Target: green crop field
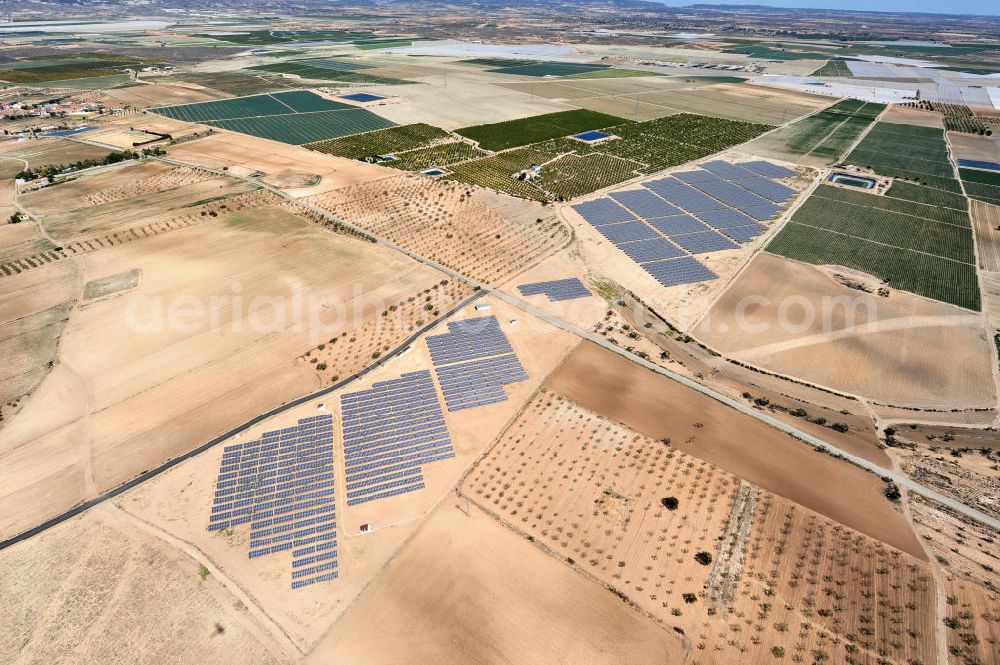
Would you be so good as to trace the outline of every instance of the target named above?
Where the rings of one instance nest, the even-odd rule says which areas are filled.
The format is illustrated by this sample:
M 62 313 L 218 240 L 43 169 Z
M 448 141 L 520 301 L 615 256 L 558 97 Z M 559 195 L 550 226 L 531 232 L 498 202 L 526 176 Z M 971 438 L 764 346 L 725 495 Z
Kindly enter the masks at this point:
M 109 56 L 109 59 L 93 58 L 83 58 L 24 61 L 0 64 L 0 80 L 27 85 L 76 79 L 114 75 L 124 68 L 141 66 L 143 61 L 135 59 L 125 59 Z
M 818 69 L 812 72 L 811 76 L 818 77 L 848 77 L 852 76 L 851 71 L 844 60 L 830 60 Z
M 967 194 L 971 198 L 1000 206 L 1000 173 L 963 168 L 958 169 Z
M 582 109 L 551 113 L 503 122 L 468 127 L 456 130 L 457 134 L 478 142 L 483 149 L 497 151 L 531 144 L 550 139 L 569 135 L 589 130 L 605 128 L 631 122 L 622 118 Z
M 453 164 L 470 160 L 485 156 L 486 153 L 465 142 L 457 141 L 407 151 L 398 154 L 395 161 L 387 162 L 383 165 L 409 171 L 418 171 L 433 167 L 447 167 Z
M 872 123 L 885 108 L 883 104 L 867 103 L 849 99 L 837 103 L 819 112 L 795 122 L 775 132 L 767 137 L 767 141 L 790 154 L 816 157 L 827 163 L 837 162 L 857 139 Z
M 570 76 L 598 72 L 611 69 L 611 65 L 588 63 L 571 63 L 552 61 L 522 60 L 499 58 L 476 58 L 462 61 L 463 63 L 488 67 L 490 72 L 535 77 L 551 77 Z
M 707 156 L 756 137 L 771 127 L 767 125 L 683 113 L 645 122 L 629 122 L 611 127 L 609 132 L 618 137 L 592 146 L 563 136 L 529 145 L 538 160 L 524 165 L 518 160 L 515 168 L 505 171 L 508 165 L 505 161 L 487 158 L 463 164 L 458 179 L 518 195 L 528 191 L 528 198 L 539 198 L 539 192 L 547 199 L 576 197 L 630 179 L 638 175 L 654 173 L 663 169 Z M 551 162 L 544 167 L 540 179 L 527 190 L 522 182 L 511 186 L 512 174 L 534 163 Z M 499 152 L 495 157 L 503 157 L 515 151 Z M 476 165 L 485 161 L 486 166 L 481 172 Z
M 560 199 L 568 199 L 593 192 L 630 179 L 640 174 L 639 168 L 643 166 L 633 161 L 599 153 L 585 155 L 565 155 L 544 169 L 539 185 L 544 189 Z
M 978 311 L 980 302 L 976 273 L 972 231 L 964 211 L 943 208 L 821 185 L 766 247 L 769 252 L 818 265 L 839 265 L 864 271 L 886 281 L 890 286 Z
M 962 211 L 963 215 L 967 208 L 967 203 L 965 197 L 958 193 L 932 188 L 901 180 L 895 180 L 884 196 L 916 203 Z
M 957 209 L 916 202 L 910 199 L 885 196 L 879 197 L 859 191 L 846 188 L 821 185 L 812 196 L 829 200 L 832 204 L 844 203 L 911 215 L 917 217 L 959 226 L 970 227 L 970 221 L 966 208 Z M 943 193 L 938 190 L 930 190 L 936 193 Z
M 874 127 L 847 157 L 846 161 L 859 166 L 868 167 L 881 175 L 916 181 L 931 187 L 960 194 L 961 190 L 954 176 L 954 172 L 948 153 L 943 130 L 937 128 L 881 122 Z
M 980 297 L 974 265 L 901 249 L 857 241 L 851 237 L 789 222 L 767 247 L 770 252 L 817 265 L 838 265 L 863 271 L 886 281 L 890 286 L 976 311 L 980 310 Z
M 555 155 L 538 151 L 530 147 L 523 147 L 461 164 L 451 169 L 449 179 L 476 185 L 508 193 L 517 197 L 539 200 L 545 200 L 549 198 L 544 191 L 532 183 L 514 179 L 513 174 L 552 159 Z
M 307 145 L 308 148 L 325 153 L 353 159 L 361 159 L 376 155 L 393 154 L 425 147 L 434 142 L 449 139 L 450 135 L 445 131 L 427 124 L 419 123 L 392 127 L 355 136 L 348 136 Z
M 367 132 L 394 126 L 394 123 L 364 109 L 328 100 L 306 91 L 287 91 L 278 93 L 158 108 L 154 112 L 176 119 L 205 124 L 220 128 L 291 144 L 305 144 L 362 132 Z

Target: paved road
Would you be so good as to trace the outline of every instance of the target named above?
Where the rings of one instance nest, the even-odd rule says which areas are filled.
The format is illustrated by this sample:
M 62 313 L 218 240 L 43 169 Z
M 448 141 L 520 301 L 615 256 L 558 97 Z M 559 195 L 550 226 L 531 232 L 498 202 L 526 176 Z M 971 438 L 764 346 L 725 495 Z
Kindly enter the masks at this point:
M 373 371 L 403 352 L 422 335 L 466 306 L 485 295 L 485 291 L 478 291 L 450 310 L 444 313 L 409 336 L 404 342 L 379 358 L 376 362 L 336 383 L 276 407 L 237 426 L 196 448 L 170 460 L 103 494 L 81 503 L 33 528 L 0 542 L 0 551 L 43 532 L 91 508 L 109 500 L 163 473 L 186 460 L 196 456 L 267 419 L 340 389 Z
M 249 178 L 241 178 L 249 182 L 254 183 L 327 219 L 376 239 L 377 243 L 402 253 L 415 260 L 465 282 L 557 327 L 601 346 L 657 373 L 680 383 L 813 446 L 842 457 L 859 466 L 890 480 L 900 487 L 905 488 L 940 503 L 973 520 L 1000 531 L 1000 520 L 916 482 L 907 477 L 840 448 L 828 442 L 693 380 L 635 355 L 597 335 L 589 332 L 543 311 L 522 300 L 470 278 L 387 240 L 378 238 L 366 230 L 339 219 L 322 209 L 294 198 L 284 191 Z M 154 158 L 180 166 L 194 166 L 183 162 L 161 158 Z M 222 171 L 213 171 L 218 174 L 234 176 Z

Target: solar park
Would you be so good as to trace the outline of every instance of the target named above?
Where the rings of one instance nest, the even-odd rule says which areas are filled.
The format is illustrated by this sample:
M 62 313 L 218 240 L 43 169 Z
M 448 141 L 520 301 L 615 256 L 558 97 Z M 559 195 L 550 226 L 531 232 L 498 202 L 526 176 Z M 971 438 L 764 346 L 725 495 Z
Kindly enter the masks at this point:
M 427 337 L 427 343 L 437 375 L 449 412 L 458 411 L 503 402 L 509 398 L 503 387 L 508 384 L 526 380 L 527 374 L 494 315 L 448 323 L 449 333 Z
M 291 550 L 291 588 L 295 589 L 337 578 L 337 545 L 333 465 L 333 424 L 331 415 L 320 415 L 299 420 L 296 426 L 265 432 L 258 440 L 225 446 L 219 470 L 208 529 L 218 531 L 250 523 L 248 558 L 252 559 Z
M 665 287 L 716 279 L 716 275 L 692 256 L 737 248 L 767 230 L 761 222 L 774 218 L 797 192 L 776 180 L 793 176 L 796 172 L 763 160 L 734 164 L 719 159 L 702 164 L 698 169 L 675 173 L 671 176 L 644 183 L 643 188 L 613 192 L 606 197 L 574 205 L 574 209 L 600 233 Z
M 392 127 L 396 124 L 358 106 L 326 99 L 308 91 L 287 91 L 221 100 L 154 108 L 153 112 L 178 120 L 197 123 L 290 144 L 299 145 L 364 132 Z
M 398 379 L 376 382 L 370 389 L 344 394 L 341 398 L 343 424 L 347 506 L 354 506 L 422 489 L 424 485 L 421 468 L 426 464 L 454 457 L 454 451 L 430 372 L 424 370 L 402 374 Z
M 589 297 L 591 293 L 578 278 L 570 278 L 561 280 L 524 284 L 517 287 L 520 293 L 525 296 L 546 295 L 551 302 Z

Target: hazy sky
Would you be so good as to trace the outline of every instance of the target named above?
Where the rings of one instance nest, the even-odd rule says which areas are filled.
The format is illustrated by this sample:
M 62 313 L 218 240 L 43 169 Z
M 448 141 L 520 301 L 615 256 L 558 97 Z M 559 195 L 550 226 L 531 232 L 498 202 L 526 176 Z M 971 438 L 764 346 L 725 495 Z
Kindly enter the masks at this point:
M 866 10 L 966 14 L 988 15 L 995 16 L 1000 15 L 1000 4 L 994 0 L 966 0 L 962 2 L 942 3 L 938 0 L 884 0 L 875 4 L 868 0 L 700 0 L 705 4 L 714 4 L 761 5 L 780 7 L 801 8 L 843 9 Z M 687 6 L 696 3 L 691 0 L 660 0 L 671 6 Z

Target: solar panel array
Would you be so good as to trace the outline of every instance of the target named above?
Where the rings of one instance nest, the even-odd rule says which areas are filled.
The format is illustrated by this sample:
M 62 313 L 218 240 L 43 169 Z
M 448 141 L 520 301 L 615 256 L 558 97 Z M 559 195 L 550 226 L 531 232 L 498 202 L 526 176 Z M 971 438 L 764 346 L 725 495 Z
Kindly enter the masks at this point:
M 525 296 L 545 294 L 551 302 L 589 297 L 591 293 L 577 277 L 565 279 L 519 285 L 517 290 Z
M 422 466 L 433 462 L 454 457 L 454 450 L 429 369 L 402 374 L 399 378 L 374 383 L 370 389 L 345 394 L 341 397 L 344 437 L 347 506 L 354 506 L 424 488 Z
M 642 188 L 611 193 L 608 197 L 573 205 L 574 209 L 599 232 L 662 284 L 669 286 L 713 279 L 717 276 L 691 256 L 736 248 L 764 232 L 767 227 L 759 222 L 774 218 L 797 192 L 773 179 L 795 176 L 795 172 L 763 160 L 736 164 L 715 159 L 689 171 L 645 183 Z
M 292 562 L 291 587 L 295 589 L 337 578 L 337 549 L 334 492 L 333 458 L 333 424 L 331 415 L 320 415 L 299 420 L 296 426 L 263 433 L 261 439 L 225 446 L 219 471 L 208 530 L 217 530 L 250 523 L 248 558 L 254 558 L 291 550 Z
M 503 386 L 528 379 L 527 374 L 494 315 L 448 323 L 449 333 L 427 337 L 428 346 L 449 411 L 456 411 L 503 402 L 509 398 Z

